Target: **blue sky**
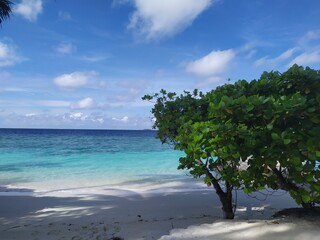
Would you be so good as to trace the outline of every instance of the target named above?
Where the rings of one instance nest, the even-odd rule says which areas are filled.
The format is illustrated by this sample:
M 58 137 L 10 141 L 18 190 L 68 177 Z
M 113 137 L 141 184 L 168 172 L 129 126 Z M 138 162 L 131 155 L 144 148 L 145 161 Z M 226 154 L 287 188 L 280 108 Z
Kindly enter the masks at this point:
M 207 91 L 225 83 L 230 78 L 232 82 L 241 79 L 251 80 L 259 77 L 263 71 L 278 70 L 282 72 L 295 63 L 319 69 L 320 63 L 320 1 L 316 0 L 130 0 L 23 0 L 14 2 L 14 12 L 10 20 L 4 22 L 0 31 L 0 127 L 55 128 L 135 129 L 151 128 L 152 122 L 151 108 L 153 104 L 141 100 L 142 95 L 156 93 L 162 88 L 171 91 L 179 92 L 196 88 Z

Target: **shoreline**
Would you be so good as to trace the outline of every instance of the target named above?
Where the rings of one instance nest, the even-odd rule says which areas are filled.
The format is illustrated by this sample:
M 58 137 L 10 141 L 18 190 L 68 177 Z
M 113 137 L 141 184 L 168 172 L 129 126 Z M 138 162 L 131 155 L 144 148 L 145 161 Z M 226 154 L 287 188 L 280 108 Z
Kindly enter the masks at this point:
M 221 205 L 213 189 L 209 189 L 203 184 L 203 188 L 193 191 L 188 190 L 182 185 L 137 185 L 132 189 L 101 188 L 91 192 L 84 189 L 76 194 L 65 192 L 50 194 L 37 194 L 30 196 L 22 195 L 18 196 L 0 195 L 0 234 L 5 240 L 34 239 L 112 239 L 112 237 L 120 237 L 126 240 L 151 239 L 159 239 L 163 240 L 172 239 L 214 239 L 242 239 L 245 235 L 247 239 L 268 239 L 272 237 L 278 239 L 303 239 L 316 239 L 320 233 L 320 229 L 308 222 L 283 219 L 272 220 L 271 216 L 276 212 L 286 208 L 297 206 L 287 194 L 274 195 L 263 201 L 238 192 L 238 206 L 235 220 L 221 220 Z M 236 236 L 236 232 L 242 232 L 241 236 Z
M 54 185 L 47 183 L 13 184 L 2 186 L 0 186 L 0 196 L 28 196 L 41 197 L 45 196 L 58 197 L 73 197 L 86 195 L 99 194 L 107 195 L 128 196 L 138 194 L 143 195 L 147 195 L 176 192 L 210 191 L 212 188 L 206 186 L 201 179 L 195 179 L 186 177 L 188 178 L 181 178 L 163 179 L 156 181 L 150 178 L 146 179 L 139 179 L 132 181 L 127 181 L 115 183 L 105 184 L 103 180 L 99 182 L 94 182 L 90 184 L 82 185 L 78 183 L 61 181 L 56 181 Z

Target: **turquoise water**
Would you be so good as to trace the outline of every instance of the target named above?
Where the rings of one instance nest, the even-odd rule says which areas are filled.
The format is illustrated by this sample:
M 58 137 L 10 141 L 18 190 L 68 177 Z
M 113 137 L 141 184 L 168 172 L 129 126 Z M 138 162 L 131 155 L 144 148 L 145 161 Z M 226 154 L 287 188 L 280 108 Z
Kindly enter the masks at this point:
M 23 187 L 30 188 L 34 190 L 54 189 L 62 185 L 69 187 L 89 186 L 128 183 L 147 181 L 168 181 L 185 178 L 185 173 L 177 169 L 179 157 L 183 154 L 173 150 L 172 146 L 161 144 L 159 140 L 155 138 L 156 131 L 89 130 L 46 130 L 16 129 L 0 129 L 0 186 Z

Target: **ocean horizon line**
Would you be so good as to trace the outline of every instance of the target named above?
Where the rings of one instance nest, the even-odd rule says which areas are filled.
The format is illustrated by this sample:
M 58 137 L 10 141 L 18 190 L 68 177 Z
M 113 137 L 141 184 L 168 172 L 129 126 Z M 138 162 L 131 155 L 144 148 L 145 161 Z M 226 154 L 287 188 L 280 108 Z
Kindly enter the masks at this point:
M 156 129 L 111 129 L 87 128 L 49 128 L 25 127 L 0 127 L 0 130 L 65 130 L 86 131 L 159 131 Z

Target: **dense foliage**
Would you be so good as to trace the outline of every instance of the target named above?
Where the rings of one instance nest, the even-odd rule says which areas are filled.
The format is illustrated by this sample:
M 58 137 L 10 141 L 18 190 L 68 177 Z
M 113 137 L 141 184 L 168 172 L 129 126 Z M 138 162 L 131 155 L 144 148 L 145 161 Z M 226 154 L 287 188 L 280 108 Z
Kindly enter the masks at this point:
M 9 18 L 12 12 L 11 6 L 13 3 L 11 1 L 7 0 L 0 0 L 0 25 L 1 25 L 3 21 Z
M 296 202 L 306 208 L 320 202 L 320 170 L 317 162 L 320 158 L 320 71 L 305 68 L 295 65 L 284 73 L 274 72 L 264 72 L 259 79 L 248 82 L 242 79 L 233 84 L 225 84 L 206 94 L 196 92 L 179 95 L 161 90 L 159 94 L 144 96 L 145 100 L 157 100 L 152 111 L 156 119 L 154 126 L 159 130 L 158 137 L 163 142 L 173 142 L 176 149 L 184 151 L 186 155 L 180 159 L 179 169 L 189 169 L 191 174 L 197 177 L 203 176 L 206 183 L 214 187 L 221 201 L 226 218 L 233 218 L 232 209 L 232 189 L 237 188 L 243 188 L 245 192 L 251 192 L 268 187 L 274 189 L 283 189 L 289 192 Z

